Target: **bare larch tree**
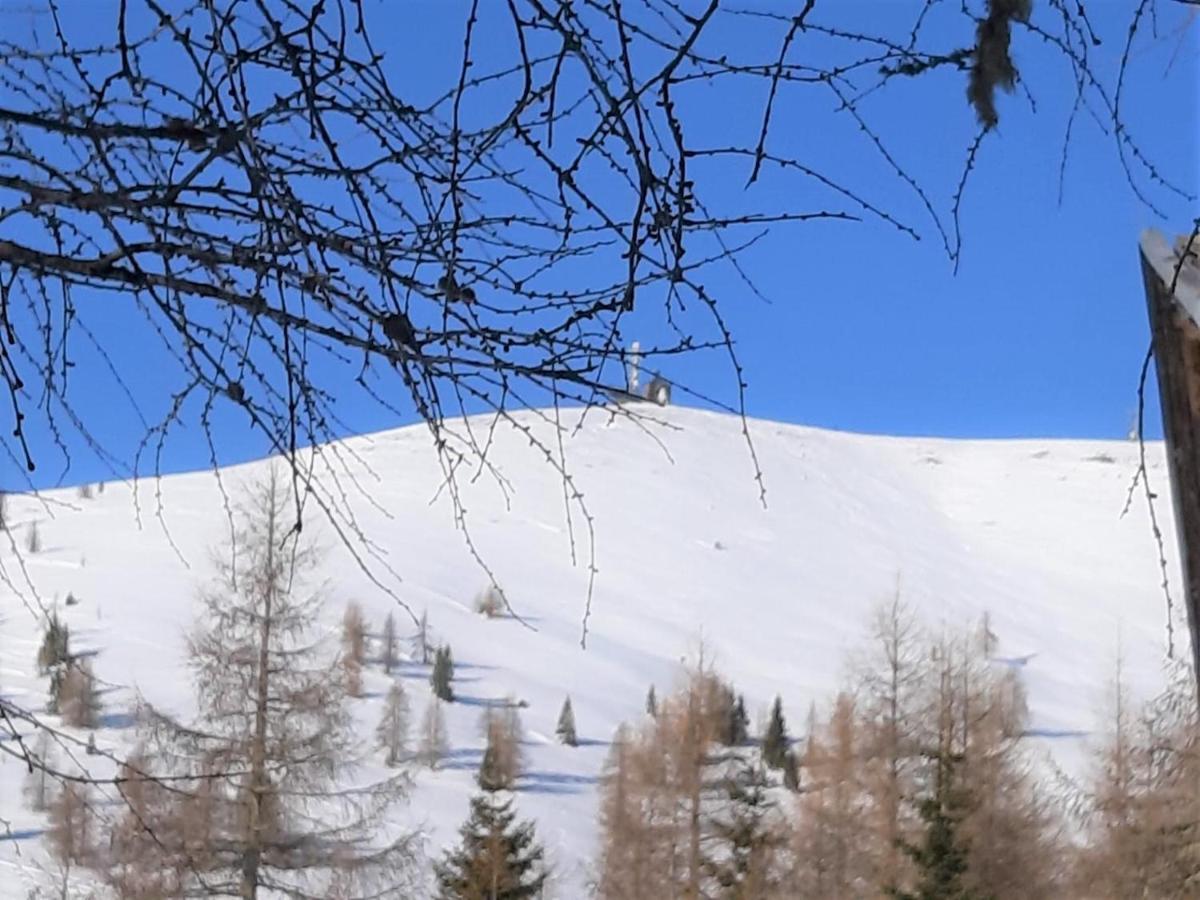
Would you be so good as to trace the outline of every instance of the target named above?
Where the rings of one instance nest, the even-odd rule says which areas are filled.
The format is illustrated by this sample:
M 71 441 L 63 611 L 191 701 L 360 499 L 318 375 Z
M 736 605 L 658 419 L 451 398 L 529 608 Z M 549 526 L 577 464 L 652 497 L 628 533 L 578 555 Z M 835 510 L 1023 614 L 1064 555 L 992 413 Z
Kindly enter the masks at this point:
M 379 890 L 405 889 L 412 867 L 414 848 L 410 834 L 389 834 L 386 815 L 403 796 L 408 782 L 403 774 L 367 785 L 346 777 L 355 765 L 357 740 L 348 713 L 336 652 L 312 637 L 320 607 L 319 595 L 304 593 L 303 580 L 318 559 L 313 549 L 298 542 L 297 532 L 287 527 L 289 502 L 285 478 L 277 471 L 253 491 L 241 514 L 235 542 L 221 562 L 219 581 L 203 595 L 203 618 L 188 643 L 198 700 L 198 720 L 186 725 L 148 710 L 150 774 L 160 780 L 153 812 L 129 810 L 141 820 L 144 839 L 130 842 L 127 850 L 152 871 L 175 871 L 185 892 L 251 898 L 260 894 L 325 897 L 335 881 L 342 897 L 377 896 Z M 120 859 L 120 872 L 127 877 L 130 859 Z

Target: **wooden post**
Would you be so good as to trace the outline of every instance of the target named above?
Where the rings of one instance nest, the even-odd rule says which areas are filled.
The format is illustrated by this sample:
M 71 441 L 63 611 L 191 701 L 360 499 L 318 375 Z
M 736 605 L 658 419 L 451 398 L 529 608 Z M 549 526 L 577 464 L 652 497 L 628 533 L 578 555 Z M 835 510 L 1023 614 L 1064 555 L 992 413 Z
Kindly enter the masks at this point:
M 1192 263 L 1182 264 L 1174 249 L 1160 233 L 1151 230 L 1144 232 L 1140 243 L 1141 257 L 1161 405 L 1176 526 L 1184 580 L 1184 601 L 1190 634 L 1194 671 L 1200 688 L 1200 269 Z M 1195 240 L 1195 249 L 1200 250 L 1200 239 Z

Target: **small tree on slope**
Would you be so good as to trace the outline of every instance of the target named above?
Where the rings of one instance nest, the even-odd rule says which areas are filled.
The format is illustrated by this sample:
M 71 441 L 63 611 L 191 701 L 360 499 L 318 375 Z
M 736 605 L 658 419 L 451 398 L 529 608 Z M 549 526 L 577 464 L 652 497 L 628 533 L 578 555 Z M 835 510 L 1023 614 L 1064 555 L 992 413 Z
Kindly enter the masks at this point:
M 451 652 L 449 646 L 442 646 L 436 652 L 431 677 L 431 685 L 436 696 L 444 702 L 453 702 L 454 698 L 452 683 L 454 675 L 454 667 Z
M 49 618 L 37 656 L 37 664 L 40 674 L 46 674 L 56 666 L 67 663 L 70 659 L 69 638 L 69 630 L 67 625 L 60 620 L 55 611 Z
M 968 866 L 967 850 L 958 833 L 965 799 L 954 783 L 956 760 L 948 754 L 940 754 L 937 760 L 937 775 L 933 794 L 923 799 L 919 807 L 919 815 L 926 828 L 920 845 L 905 843 L 901 846 L 915 863 L 918 871 L 918 881 L 914 891 L 908 892 L 893 888 L 889 891 L 896 900 L 987 900 L 984 896 L 969 891 L 963 884 Z
M 533 823 L 529 821 L 517 823 L 511 795 L 495 792 L 485 792 L 472 798 L 469 817 L 461 830 L 461 843 L 436 867 L 440 900 L 521 900 L 540 896 L 547 877 L 542 846 L 537 843 Z
M 781 698 L 777 695 L 773 704 L 767 729 L 763 738 L 762 752 L 763 758 L 767 765 L 774 769 L 782 769 L 786 766 L 789 749 L 789 740 L 782 708 Z
M 565 700 L 561 710 L 556 729 L 556 735 L 562 744 L 573 747 L 577 745 L 578 741 L 577 737 L 575 719 L 569 695 Z
M 362 697 L 362 670 L 365 660 L 366 631 L 361 606 L 356 602 L 352 602 L 347 605 L 343 619 L 343 636 L 342 660 L 344 671 L 344 681 L 346 693 L 352 697 Z
M 59 712 L 66 724 L 74 727 L 92 729 L 98 727 L 100 718 L 101 704 L 94 676 L 89 662 L 85 659 L 66 667 L 58 691 L 57 704 Z
M 390 675 L 397 663 L 397 640 L 395 620 L 394 615 L 389 612 L 385 619 L 381 640 L 381 661 L 386 673 Z
M 379 746 L 385 749 L 385 764 L 390 767 L 398 766 L 405 756 L 407 748 L 410 714 L 410 708 L 407 696 L 399 683 L 393 683 L 385 699 L 384 708 L 376 733 Z
M 419 659 L 422 665 L 429 665 L 429 653 L 431 649 L 430 640 L 430 632 L 427 610 L 423 610 L 418 623 L 417 631 L 411 639 L 411 654 L 414 659 Z
M 440 700 L 435 696 L 431 696 L 422 718 L 418 754 L 419 760 L 431 768 L 436 768 L 448 751 L 448 736 Z

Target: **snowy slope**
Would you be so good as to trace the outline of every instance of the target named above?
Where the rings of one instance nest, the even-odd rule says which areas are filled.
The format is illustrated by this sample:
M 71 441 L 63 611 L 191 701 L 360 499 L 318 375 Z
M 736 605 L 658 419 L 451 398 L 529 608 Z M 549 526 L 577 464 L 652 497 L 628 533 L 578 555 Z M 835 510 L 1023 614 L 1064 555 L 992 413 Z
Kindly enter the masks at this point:
M 562 484 L 526 435 L 501 425 L 488 456 L 507 482 L 485 475 L 462 488 L 472 539 L 525 621 L 484 619 L 470 609 L 486 579 L 457 530 L 427 433 L 421 427 L 349 440 L 340 450 L 370 498 L 348 492 L 359 525 L 400 578 L 374 568 L 417 611 L 426 608 L 437 638 L 449 640 L 457 663 L 460 701 L 447 709 L 453 747 L 448 767 L 434 773 L 421 769 L 408 811 L 436 854 L 452 837 L 465 811 L 482 745 L 478 714 L 488 701 L 511 695 L 529 702 L 523 712 L 528 768 L 517 802 L 532 815 L 556 865 L 557 897 L 582 897 L 595 835 L 596 778 L 620 720 L 637 717 L 650 682 L 664 692 L 702 640 L 709 658 L 745 693 L 754 716 L 782 693 L 796 732 L 811 701 L 825 701 L 844 675 L 846 651 L 860 644 L 869 612 L 898 586 L 930 623 L 975 623 L 985 609 L 1005 656 L 1024 668 L 1034 725 L 1044 744 L 1064 766 L 1078 772 L 1087 756 L 1082 734 L 1095 726 L 1120 637 L 1128 678 L 1136 691 L 1153 691 L 1164 651 L 1164 607 L 1156 551 L 1141 496 L 1122 519 L 1126 490 L 1136 466 L 1136 444 L 1027 440 L 951 441 L 842 434 L 755 420 L 750 427 L 768 490 L 765 510 L 759 502 L 754 470 L 735 417 L 670 407 L 647 429 L 593 410 L 580 428 L 563 436 L 569 465 L 595 521 L 597 574 L 587 650 L 579 647 L 587 584 L 587 529 L 577 511 L 567 523 Z M 23 560 L 1 547 L 3 571 L 50 606 L 57 597 L 77 649 L 93 650 L 107 705 L 97 746 L 119 752 L 133 739 L 129 710 L 137 690 L 154 704 L 186 714 L 192 701 L 183 663 L 183 632 L 191 622 L 209 551 L 228 531 L 217 481 L 211 472 L 169 477 L 159 484 L 115 485 L 84 501 L 72 490 L 8 501 L 14 539 L 23 543 L 24 531 L 36 519 L 43 550 Z M 40 843 L 42 817 L 23 808 L 20 766 L 0 755 L 0 896 L 24 896 L 52 868 Z M 0 586 L 0 691 L 35 707 L 45 701 L 33 663 L 40 631 L 28 607 L 39 599 Z M 331 640 L 347 600 L 358 599 L 376 629 L 395 601 L 367 579 L 327 527 L 323 536 Z M 1173 580 L 1178 583 L 1161 445 L 1148 448 Z M 374 666 L 366 677 L 367 698 L 356 702 L 366 744 L 388 681 Z M 553 743 L 555 720 L 565 693 L 573 699 L 583 745 L 572 750 Z M 407 664 L 403 672 L 417 718 L 428 697 L 427 669 Z M 532 411 L 517 418 L 552 446 L 557 442 L 545 416 Z M 261 474 L 263 463 L 223 470 L 229 487 Z M 79 756 L 98 773 L 106 771 L 98 757 Z M 569 534 L 574 529 L 579 563 L 573 564 Z

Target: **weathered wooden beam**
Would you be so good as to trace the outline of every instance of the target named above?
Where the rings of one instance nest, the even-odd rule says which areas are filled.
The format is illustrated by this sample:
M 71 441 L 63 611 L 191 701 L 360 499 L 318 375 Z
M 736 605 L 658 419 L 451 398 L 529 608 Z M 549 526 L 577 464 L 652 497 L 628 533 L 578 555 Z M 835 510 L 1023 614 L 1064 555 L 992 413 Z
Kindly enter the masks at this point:
M 1183 261 L 1163 236 L 1156 231 L 1146 231 L 1139 243 L 1160 397 L 1177 536 L 1179 544 L 1184 582 L 1184 595 L 1194 668 L 1200 689 L 1200 268 Z

